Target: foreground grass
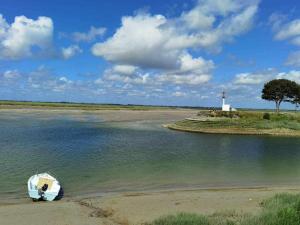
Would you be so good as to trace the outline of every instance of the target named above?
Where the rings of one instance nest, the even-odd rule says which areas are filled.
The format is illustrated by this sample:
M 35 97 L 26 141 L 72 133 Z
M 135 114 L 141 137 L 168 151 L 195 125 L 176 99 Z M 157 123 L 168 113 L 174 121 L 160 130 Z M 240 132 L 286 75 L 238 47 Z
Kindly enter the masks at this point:
M 159 218 L 148 225 L 300 225 L 300 195 L 288 194 L 279 194 L 261 203 L 262 210 L 258 215 L 240 214 L 233 212 L 217 213 L 207 216 L 194 214 L 182 213 L 175 215 L 171 215 Z
M 279 114 L 273 113 L 268 113 L 267 120 L 264 112 L 237 112 L 231 116 L 227 115 L 217 116 L 212 117 L 208 115 L 200 115 L 198 121 L 197 118 L 194 120 L 187 119 L 182 121 L 179 121 L 174 124 L 168 125 L 169 128 L 178 130 L 208 133 L 250 134 L 255 134 L 292 135 L 296 136 L 300 135 L 300 113 L 291 112 L 287 112 Z

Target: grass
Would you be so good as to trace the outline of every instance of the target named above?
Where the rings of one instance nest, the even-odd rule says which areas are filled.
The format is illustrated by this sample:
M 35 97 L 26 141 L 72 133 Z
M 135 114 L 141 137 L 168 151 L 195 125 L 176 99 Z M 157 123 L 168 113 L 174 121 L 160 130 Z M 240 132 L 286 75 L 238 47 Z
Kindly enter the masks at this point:
M 300 113 L 292 112 L 285 112 L 280 114 L 272 113 L 268 113 L 267 112 L 268 116 L 266 116 L 266 112 L 240 111 L 242 112 L 236 112 L 232 114 L 226 114 L 222 113 L 216 114 L 211 115 L 207 113 L 205 115 L 200 113 L 199 120 L 192 120 L 188 119 L 181 121 L 175 123 L 168 126 L 169 128 L 174 129 L 186 131 L 214 133 L 254 134 L 295 135 L 297 136 L 300 135 Z
M 175 215 L 171 215 L 164 217 L 158 219 L 154 221 L 151 225 L 192 225 L 208 225 L 210 224 L 208 218 L 205 216 L 193 214 L 183 213 L 182 213 Z
M 135 105 L 103 104 L 81 103 L 58 102 L 42 102 L 20 101 L 0 101 L 0 108 L 19 109 L 26 108 L 30 108 L 63 109 L 70 109 L 91 110 L 120 110 L 124 109 L 131 110 L 151 110 L 168 109 L 177 108 L 175 107 L 167 106 Z
M 262 209 L 261 212 L 256 215 L 244 214 L 239 214 L 234 212 L 216 213 L 208 216 L 194 214 L 184 213 L 180 213 L 176 215 L 171 215 L 160 218 L 147 225 L 300 225 L 300 195 L 290 194 L 282 193 L 284 194 L 278 194 L 273 197 L 262 202 L 261 205 Z

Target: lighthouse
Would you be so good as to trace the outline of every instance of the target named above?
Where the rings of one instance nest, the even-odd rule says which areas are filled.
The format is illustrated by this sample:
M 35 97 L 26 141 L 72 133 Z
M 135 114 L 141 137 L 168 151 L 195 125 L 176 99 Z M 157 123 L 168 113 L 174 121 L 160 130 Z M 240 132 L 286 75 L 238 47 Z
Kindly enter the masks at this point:
M 227 111 L 227 112 L 231 111 L 231 108 L 229 104 L 226 104 L 226 96 L 224 91 L 223 90 L 222 97 L 222 111 Z

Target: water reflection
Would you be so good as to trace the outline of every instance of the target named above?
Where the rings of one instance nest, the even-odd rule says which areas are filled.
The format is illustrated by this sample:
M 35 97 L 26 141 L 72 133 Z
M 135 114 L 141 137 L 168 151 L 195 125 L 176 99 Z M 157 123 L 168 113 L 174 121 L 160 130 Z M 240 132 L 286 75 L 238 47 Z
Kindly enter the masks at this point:
M 296 138 L 265 137 L 261 136 L 215 135 L 196 134 L 171 131 L 161 127 L 161 121 L 151 121 L 110 123 L 104 122 L 97 116 L 90 113 L 81 115 L 63 114 L 17 114 L 0 113 L 0 196 L 26 196 L 26 179 L 35 172 L 50 171 L 60 178 L 65 188 L 66 195 L 76 195 L 80 193 L 120 190 L 132 190 L 180 186 L 204 187 L 217 186 L 246 186 L 290 184 L 300 184 L 300 153 L 299 148 L 300 140 Z

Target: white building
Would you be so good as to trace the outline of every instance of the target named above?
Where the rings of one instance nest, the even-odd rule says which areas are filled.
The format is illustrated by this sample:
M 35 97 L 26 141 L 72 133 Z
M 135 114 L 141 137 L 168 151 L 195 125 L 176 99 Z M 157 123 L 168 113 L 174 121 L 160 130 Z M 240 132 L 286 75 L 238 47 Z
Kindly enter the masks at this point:
M 222 97 L 222 111 L 226 111 L 227 112 L 232 111 L 236 111 L 236 109 L 232 108 L 231 108 L 230 104 L 226 104 L 226 100 L 225 102 L 226 99 L 225 92 L 223 92 Z

